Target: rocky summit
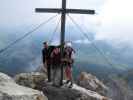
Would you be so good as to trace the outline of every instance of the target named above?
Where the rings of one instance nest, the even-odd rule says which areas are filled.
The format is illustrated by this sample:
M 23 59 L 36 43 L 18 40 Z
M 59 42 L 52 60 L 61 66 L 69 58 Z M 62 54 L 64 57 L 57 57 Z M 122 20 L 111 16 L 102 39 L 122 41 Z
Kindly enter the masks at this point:
M 48 100 L 46 96 L 43 96 L 45 95 L 41 92 L 40 91 L 29 88 L 22 86 L 19 85 L 15 83 L 15 82 L 12 78 L 5 74 L 1 73 L 0 74 L 0 100 Z
M 42 88 L 43 87 L 39 88 L 37 88 L 43 91 L 46 96 L 47 96 L 49 100 L 110 100 L 106 97 L 102 96 L 99 94 L 93 91 L 89 90 L 86 89 L 79 86 L 75 84 L 74 84 L 72 88 L 68 88 L 66 84 L 66 87 L 65 85 L 59 88 L 57 87 L 55 87 L 45 82 L 44 81 L 43 85 L 39 85 L 44 87 Z
M 15 77 L 15 79 L 17 83 L 22 85 L 24 86 L 28 86 L 28 87 L 36 89 L 40 91 L 44 91 L 43 92 L 48 98 L 48 100 L 109 100 L 109 98 L 108 98 L 104 96 L 103 96 L 97 92 L 93 91 L 77 85 L 75 83 L 72 88 L 68 88 L 68 85 L 64 85 L 61 87 L 55 87 L 51 84 L 53 83 L 47 83 L 45 75 L 46 74 L 42 75 L 44 74 L 39 72 L 35 72 L 33 73 L 26 73 L 20 74 Z

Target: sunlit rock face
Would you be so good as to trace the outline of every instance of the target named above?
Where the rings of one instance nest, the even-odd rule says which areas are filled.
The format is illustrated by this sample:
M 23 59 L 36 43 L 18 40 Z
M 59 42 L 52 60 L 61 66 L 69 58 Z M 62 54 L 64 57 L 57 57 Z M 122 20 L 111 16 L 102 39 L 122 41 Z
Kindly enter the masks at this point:
M 7 75 L 2 73 L 0 73 L 0 100 L 48 100 L 47 97 L 44 96 L 43 93 L 36 90 L 35 90 L 25 87 L 18 85 L 17 85 L 13 79 Z
M 94 76 L 85 72 L 83 72 L 79 75 L 78 80 L 78 82 L 77 82 L 79 86 L 83 87 L 90 90 L 97 92 L 103 95 L 106 95 L 106 93 L 108 90 L 108 88 L 98 79 L 96 79 L 98 78 Z
M 42 82 L 46 80 L 47 79 L 47 75 L 45 73 L 37 72 L 33 72 L 29 73 L 23 73 L 16 75 L 14 79 L 15 79 L 16 83 L 19 83 L 17 84 L 21 85 L 35 89 L 37 86 L 37 84 Z

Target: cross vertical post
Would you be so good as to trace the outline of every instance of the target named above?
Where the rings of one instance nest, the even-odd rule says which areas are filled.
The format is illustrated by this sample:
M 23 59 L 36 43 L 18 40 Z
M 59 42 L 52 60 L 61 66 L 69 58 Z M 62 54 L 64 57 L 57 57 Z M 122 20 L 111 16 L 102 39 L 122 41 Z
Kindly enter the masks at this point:
M 63 10 L 61 14 L 61 36 L 60 34 L 61 38 L 60 40 L 61 46 L 61 58 L 63 58 L 64 47 L 65 39 L 65 28 L 66 14 L 66 0 L 62 0 L 62 10 Z M 63 82 L 63 75 L 64 77 L 63 72 L 63 66 L 61 63 L 61 78 L 60 83 L 62 86 Z

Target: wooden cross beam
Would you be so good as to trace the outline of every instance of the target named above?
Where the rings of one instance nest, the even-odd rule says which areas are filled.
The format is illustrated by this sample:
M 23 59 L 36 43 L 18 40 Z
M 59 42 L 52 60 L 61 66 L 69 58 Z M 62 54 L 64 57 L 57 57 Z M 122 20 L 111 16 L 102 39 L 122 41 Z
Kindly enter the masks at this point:
M 62 8 L 61 9 L 53 8 L 37 8 L 34 10 L 38 13 L 60 13 L 61 15 L 61 33 L 60 37 L 61 49 L 61 55 L 63 58 L 63 54 L 64 46 L 63 46 L 65 42 L 65 29 L 66 15 L 67 13 L 74 14 L 93 14 L 91 15 L 95 14 L 95 10 L 91 10 L 81 9 L 67 9 L 66 6 L 66 0 L 62 0 Z M 63 65 L 61 68 L 61 86 L 63 83 Z

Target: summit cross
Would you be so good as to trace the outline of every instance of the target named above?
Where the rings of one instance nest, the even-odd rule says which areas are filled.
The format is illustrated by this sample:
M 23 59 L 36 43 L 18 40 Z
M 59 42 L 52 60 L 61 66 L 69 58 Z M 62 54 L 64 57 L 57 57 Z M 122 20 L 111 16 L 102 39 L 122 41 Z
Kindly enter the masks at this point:
M 63 57 L 63 54 L 64 46 L 63 46 L 65 42 L 65 28 L 66 18 L 66 14 L 89 14 L 94 15 L 95 14 L 95 10 L 80 9 L 70 9 L 66 8 L 66 0 L 62 0 L 62 8 L 37 8 L 34 10 L 38 13 L 57 13 L 61 14 L 61 32 L 60 37 L 61 51 L 61 57 Z M 61 68 L 61 86 L 63 83 L 63 65 Z

